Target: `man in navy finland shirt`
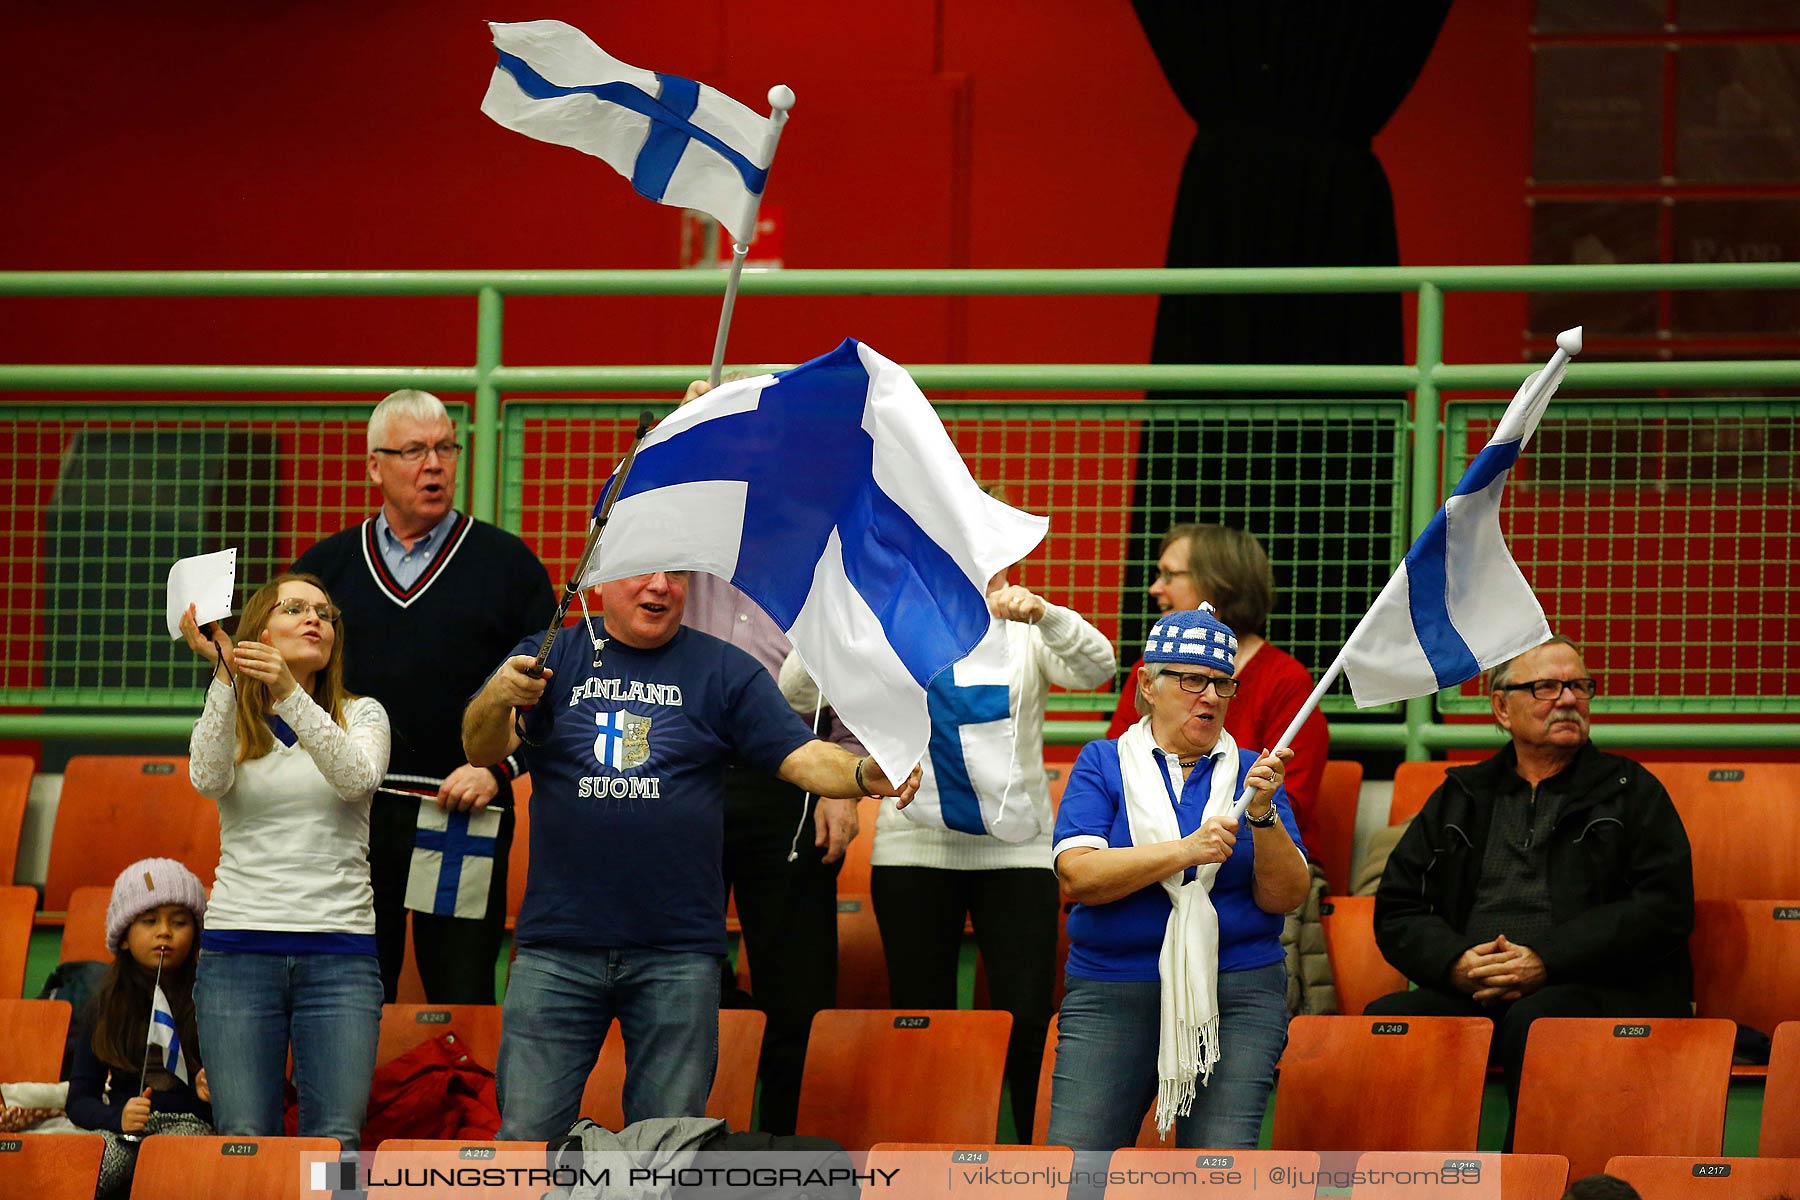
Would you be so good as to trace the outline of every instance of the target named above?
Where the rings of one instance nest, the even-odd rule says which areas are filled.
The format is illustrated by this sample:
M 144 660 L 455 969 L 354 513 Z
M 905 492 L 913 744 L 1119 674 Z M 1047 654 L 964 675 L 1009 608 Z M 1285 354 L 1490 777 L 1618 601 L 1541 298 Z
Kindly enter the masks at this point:
M 559 636 L 540 679 L 529 676 L 537 638 L 525 639 L 470 703 L 463 721 L 464 748 L 473 764 L 492 763 L 519 749 L 533 776 L 530 870 L 516 932 L 518 952 L 506 995 L 498 1073 L 503 1139 L 542 1140 L 562 1134 L 576 1118 L 583 1089 L 612 1018 L 618 1018 L 630 1061 L 623 1095 L 625 1120 L 703 1115 L 716 1064 L 719 963 L 725 952 L 722 770 L 731 763 L 749 766 L 822 796 L 899 795 L 907 803 L 918 783 L 918 770 L 897 790 L 874 762 L 816 738 L 788 707 L 767 670 L 741 649 L 680 624 L 688 588 L 686 572 L 658 572 L 601 584 L 602 631 L 576 625 Z M 518 714 L 525 714 L 526 745 L 514 729 Z

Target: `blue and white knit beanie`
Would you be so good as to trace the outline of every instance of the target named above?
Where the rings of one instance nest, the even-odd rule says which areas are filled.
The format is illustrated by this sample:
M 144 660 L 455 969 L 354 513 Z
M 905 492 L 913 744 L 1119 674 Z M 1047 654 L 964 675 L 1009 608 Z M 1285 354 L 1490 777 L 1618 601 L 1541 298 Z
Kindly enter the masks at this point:
M 1230 675 L 1234 673 L 1238 639 L 1231 629 L 1218 620 L 1210 603 L 1202 602 L 1197 609 L 1172 611 L 1162 614 L 1150 632 L 1143 656 L 1144 663 L 1167 663 L 1211 667 Z

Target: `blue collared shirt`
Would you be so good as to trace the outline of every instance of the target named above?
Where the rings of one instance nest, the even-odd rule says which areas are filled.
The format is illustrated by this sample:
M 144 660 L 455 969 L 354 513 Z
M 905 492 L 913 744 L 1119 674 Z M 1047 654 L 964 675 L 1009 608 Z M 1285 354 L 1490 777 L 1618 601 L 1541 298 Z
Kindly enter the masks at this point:
M 458 514 L 452 507 L 438 524 L 415 540 L 409 551 L 394 533 L 383 510 L 375 517 L 377 541 L 384 564 L 396 583 L 403 589 L 409 587 L 417 580 L 442 544 Z

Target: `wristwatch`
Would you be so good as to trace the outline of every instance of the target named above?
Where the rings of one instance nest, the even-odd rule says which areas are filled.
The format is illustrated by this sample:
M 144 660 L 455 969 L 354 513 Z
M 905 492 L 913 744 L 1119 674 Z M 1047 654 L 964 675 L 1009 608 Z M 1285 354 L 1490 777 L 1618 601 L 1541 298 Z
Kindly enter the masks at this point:
M 1257 828 L 1269 828 L 1275 826 L 1279 821 L 1279 815 L 1274 804 L 1271 801 L 1267 813 L 1261 818 L 1251 815 L 1246 807 L 1245 818 L 1250 825 Z

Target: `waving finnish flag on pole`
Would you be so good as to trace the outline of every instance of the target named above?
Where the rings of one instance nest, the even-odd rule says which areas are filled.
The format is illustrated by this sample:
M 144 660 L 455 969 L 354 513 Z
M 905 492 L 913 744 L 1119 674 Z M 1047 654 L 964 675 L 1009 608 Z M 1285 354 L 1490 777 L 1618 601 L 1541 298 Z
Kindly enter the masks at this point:
M 147 1034 L 147 1046 L 159 1047 L 158 1063 L 185 1084 L 190 1082 L 189 1070 L 180 1040 L 175 1017 L 159 983 L 154 988 L 151 1018 Z
M 542 20 L 518 23 L 489 23 L 499 60 L 480 108 L 499 124 L 542 141 L 575 148 L 605 160 L 648 200 L 706 211 L 728 229 L 736 241 L 747 243 L 753 235 L 757 208 L 773 153 L 772 122 L 717 90 L 690 79 L 636 68 L 611 57 L 579 30 L 561 21 Z
M 926 690 L 937 675 L 973 651 L 991 627 L 984 586 L 994 574 L 1023 558 L 1043 539 L 1048 523 L 983 494 L 924 395 L 903 368 L 852 339 L 835 350 L 790 371 L 725 384 L 675 411 L 644 438 L 613 508 L 600 549 L 580 586 L 657 570 L 701 569 L 729 581 L 762 607 L 788 635 L 809 672 L 891 779 L 903 779 L 926 752 L 931 727 Z
M 1348 641 L 1341 657 L 1359 708 L 1411 698 L 1455 686 L 1547 640 L 1551 634 L 1540 604 L 1507 548 L 1498 516 L 1506 481 L 1564 375 L 1568 359 L 1582 348 L 1579 328 L 1558 335 L 1558 351 L 1546 368 L 1529 376 L 1513 398 L 1485 449 L 1475 458 Z
M 1286 748 L 1341 673 L 1348 673 L 1356 703 L 1363 707 L 1409 699 L 1457 685 L 1549 639 L 1551 634 L 1541 606 L 1508 550 L 1499 522 L 1499 509 L 1507 475 L 1530 440 L 1572 357 L 1582 350 L 1582 329 L 1577 327 L 1557 335 L 1557 350 L 1544 369 L 1529 376 L 1511 400 L 1486 448 L 1476 457 L 1272 749 Z M 1232 815 L 1241 815 L 1250 797 L 1247 788 L 1237 799 Z

